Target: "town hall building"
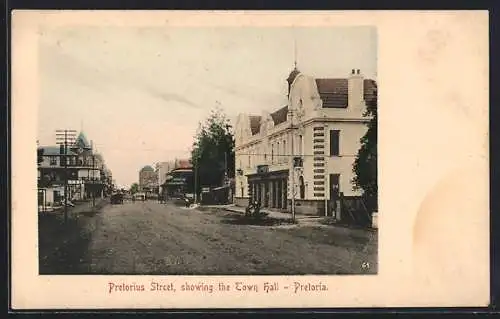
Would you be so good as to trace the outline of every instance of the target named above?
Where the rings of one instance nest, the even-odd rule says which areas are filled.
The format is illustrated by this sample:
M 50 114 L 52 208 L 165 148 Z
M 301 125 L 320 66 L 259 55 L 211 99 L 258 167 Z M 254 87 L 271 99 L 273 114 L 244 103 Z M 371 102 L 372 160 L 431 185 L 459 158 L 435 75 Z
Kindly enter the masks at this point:
M 288 78 L 288 104 L 272 112 L 259 115 L 240 114 L 235 125 L 235 166 L 236 171 L 235 184 L 235 203 L 244 207 L 251 201 L 259 201 L 263 207 L 290 212 L 292 196 L 295 202 L 295 211 L 300 214 L 323 215 L 329 208 L 329 201 L 339 195 L 354 197 L 362 195 L 360 191 L 353 190 L 353 164 L 361 144 L 360 139 L 366 133 L 369 120 L 364 114 L 367 104 L 376 100 L 376 82 L 371 79 L 365 79 L 359 69 L 353 69 L 347 78 L 314 78 L 294 68 Z

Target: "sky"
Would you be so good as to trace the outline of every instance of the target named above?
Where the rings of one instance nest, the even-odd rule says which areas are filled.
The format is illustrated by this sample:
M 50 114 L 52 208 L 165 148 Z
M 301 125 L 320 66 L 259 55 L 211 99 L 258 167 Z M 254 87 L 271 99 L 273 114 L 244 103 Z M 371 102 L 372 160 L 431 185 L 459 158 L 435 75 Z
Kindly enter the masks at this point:
M 260 114 L 264 109 L 271 112 L 286 105 L 286 80 L 296 61 L 299 71 L 316 78 L 347 77 L 352 68 L 360 69 L 367 78 L 376 79 L 377 52 L 376 31 L 374 27 L 288 28 L 228 27 L 211 28 L 203 27 L 140 28 L 122 27 L 88 27 L 78 26 L 42 29 L 39 42 L 40 101 L 38 115 L 38 138 L 40 145 L 55 145 L 55 129 L 83 130 L 98 152 L 102 154 L 118 185 L 126 188 L 138 180 L 139 170 L 144 166 L 180 158 L 188 158 L 198 125 L 214 107 L 221 107 L 232 121 L 241 113 Z

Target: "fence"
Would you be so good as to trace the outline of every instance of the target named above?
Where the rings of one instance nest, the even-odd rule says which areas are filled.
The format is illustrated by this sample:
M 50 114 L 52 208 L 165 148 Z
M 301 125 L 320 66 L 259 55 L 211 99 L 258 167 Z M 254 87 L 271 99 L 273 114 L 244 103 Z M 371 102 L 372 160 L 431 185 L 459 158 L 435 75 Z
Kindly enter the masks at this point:
M 376 199 L 372 199 L 363 197 L 353 196 L 343 196 L 341 200 L 341 218 L 340 223 L 364 227 L 371 227 L 372 223 L 372 216 L 373 212 L 377 210 L 377 204 Z

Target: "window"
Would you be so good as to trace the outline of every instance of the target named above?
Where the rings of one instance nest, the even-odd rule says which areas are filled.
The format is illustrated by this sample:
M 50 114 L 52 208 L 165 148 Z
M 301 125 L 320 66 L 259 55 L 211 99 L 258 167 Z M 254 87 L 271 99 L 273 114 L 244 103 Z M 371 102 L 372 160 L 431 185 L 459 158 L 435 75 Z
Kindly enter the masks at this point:
M 57 165 L 57 158 L 55 157 L 50 157 L 50 165 L 53 165 L 51 166 Z
M 286 146 L 286 140 L 284 140 L 283 143 L 283 152 L 284 158 L 283 156 L 284 162 L 286 162 L 288 161 L 288 156 Z
M 280 163 L 282 158 L 281 158 L 280 154 L 281 156 L 280 151 L 281 153 L 280 144 L 278 141 L 277 143 L 277 162 Z
M 301 135 L 299 135 L 299 155 L 305 155 L 302 153 L 303 147 L 303 136 Z
M 330 130 L 330 155 L 333 156 L 339 156 L 339 135 L 340 131 L 338 130 Z
M 271 144 L 271 163 L 274 163 L 274 144 Z

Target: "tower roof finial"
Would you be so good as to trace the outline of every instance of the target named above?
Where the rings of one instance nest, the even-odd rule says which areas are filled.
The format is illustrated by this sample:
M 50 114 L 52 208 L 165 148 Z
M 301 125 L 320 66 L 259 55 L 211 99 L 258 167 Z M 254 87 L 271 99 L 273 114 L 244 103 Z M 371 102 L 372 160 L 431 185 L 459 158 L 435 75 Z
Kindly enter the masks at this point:
M 294 38 L 294 69 L 297 70 L 297 43 L 295 35 Z

